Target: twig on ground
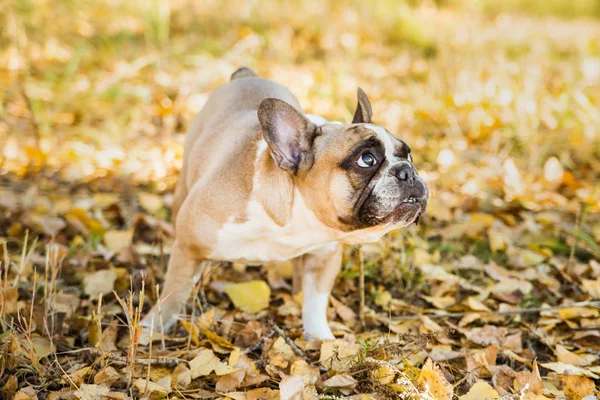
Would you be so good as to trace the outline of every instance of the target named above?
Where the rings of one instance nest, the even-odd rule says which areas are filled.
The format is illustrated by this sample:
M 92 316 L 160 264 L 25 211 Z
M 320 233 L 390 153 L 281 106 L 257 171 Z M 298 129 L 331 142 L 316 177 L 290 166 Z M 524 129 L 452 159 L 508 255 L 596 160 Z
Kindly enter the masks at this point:
M 272 321 L 271 325 L 273 329 L 277 332 L 292 349 L 296 355 L 302 357 L 306 358 L 306 354 L 293 342 L 279 326 L 273 322 Z
M 66 352 L 59 353 L 62 354 L 66 354 L 82 352 L 88 352 L 96 356 L 106 357 L 112 361 L 117 363 L 128 364 L 128 358 L 119 354 L 114 353 L 110 352 L 105 352 L 100 349 L 89 347 L 80 349 Z M 135 359 L 135 364 L 147 366 L 151 365 L 176 366 L 182 363 L 186 363 L 187 361 L 179 359 L 166 357 L 159 357 L 155 358 L 145 358 Z
M 566 305 L 551 307 L 520 308 L 507 310 L 485 311 L 474 311 L 449 313 L 431 314 L 416 314 L 386 318 L 391 322 L 415 319 L 418 319 L 423 316 L 426 316 L 432 319 L 447 318 L 453 318 L 462 317 L 475 314 L 483 316 L 486 315 L 508 315 L 513 314 L 536 313 L 547 311 L 554 311 L 574 307 L 600 307 L 600 301 L 585 301 Z

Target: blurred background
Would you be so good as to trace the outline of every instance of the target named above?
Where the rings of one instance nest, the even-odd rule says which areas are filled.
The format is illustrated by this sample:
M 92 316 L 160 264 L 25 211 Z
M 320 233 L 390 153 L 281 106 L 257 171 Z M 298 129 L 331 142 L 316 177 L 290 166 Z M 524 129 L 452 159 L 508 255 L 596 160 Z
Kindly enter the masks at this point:
M 4 0 L 0 5 L 0 173 L 6 205 L 25 200 L 23 193 L 47 192 L 66 185 L 69 192 L 83 184 L 93 190 L 123 191 L 115 179 L 154 194 L 153 212 L 168 220 L 169 195 L 181 164 L 183 138 L 186 128 L 213 89 L 229 80 L 230 73 L 243 64 L 254 68 L 259 74 L 288 86 L 308 112 L 334 120 L 351 121 L 357 86 L 363 86 L 373 104 L 375 121 L 412 145 L 416 165 L 432 187 L 432 200 L 425 228 L 409 245 L 418 250 L 414 256 L 420 264 L 450 254 L 482 253 L 484 257 L 512 258 L 516 264 L 538 263 L 555 255 L 568 255 L 573 251 L 586 259 L 600 255 L 599 199 L 600 149 L 600 1 L 519 0 L 371 1 L 228 1 Z M 72 204 L 60 206 L 52 199 L 28 206 L 53 215 L 65 212 Z M 7 222 L 1 233 L 10 236 L 24 232 Z M 77 205 L 90 211 L 94 202 Z

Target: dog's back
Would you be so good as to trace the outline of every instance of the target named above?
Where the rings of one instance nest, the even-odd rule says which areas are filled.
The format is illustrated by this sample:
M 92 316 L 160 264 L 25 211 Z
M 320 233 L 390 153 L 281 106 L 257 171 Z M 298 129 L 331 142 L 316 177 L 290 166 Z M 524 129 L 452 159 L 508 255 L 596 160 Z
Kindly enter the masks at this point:
M 217 88 L 209 97 L 202 110 L 191 123 L 185 138 L 183 163 L 176 189 L 172 210 L 172 222 L 175 224 L 178 213 L 189 191 L 196 182 L 204 177 L 222 180 L 221 184 L 231 185 L 233 192 L 238 188 L 245 188 L 252 184 L 257 141 L 261 132 L 257 114 L 259 103 L 266 98 L 277 98 L 286 102 L 302 112 L 301 106 L 293 94 L 286 88 L 272 81 L 258 77 L 255 72 L 246 67 L 241 67 L 232 74 L 230 82 Z M 238 174 L 229 171 L 218 171 L 214 169 L 223 165 L 223 155 L 236 159 L 235 165 L 242 171 Z

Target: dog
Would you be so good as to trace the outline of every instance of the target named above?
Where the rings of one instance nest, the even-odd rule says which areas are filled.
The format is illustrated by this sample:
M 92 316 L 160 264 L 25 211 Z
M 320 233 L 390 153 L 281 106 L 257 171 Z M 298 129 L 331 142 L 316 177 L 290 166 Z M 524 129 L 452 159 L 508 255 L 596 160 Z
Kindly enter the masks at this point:
M 358 88 L 358 104 L 351 123 L 329 122 L 324 118 L 305 114 L 298 101 L 288 89 L 275 82 L 261 78 L 249 68 L 242 67 L 232 75 L 231 81 L 215 90 L 191 125 L 184 140 L 184 157 L 172 207 L 175 235 L 164 286 L 159 301 L 142 322 L 144 329 L 168 329 L 187 300 L 202 261 L 234 261 L 254 265 L 292 260 L 294 272 L 294 291 L 303 291 L 302 321 L 305 337 L 314 340 L 334 340 L 326 315 L 330 293 L 342 263 L 343 245 L 377 241 L 388 232 L 411 224 L 425 211 L 429 194 L 427 186 L 413 166 L 410 146 L 372 122 L 372 108 L 366 93 Z

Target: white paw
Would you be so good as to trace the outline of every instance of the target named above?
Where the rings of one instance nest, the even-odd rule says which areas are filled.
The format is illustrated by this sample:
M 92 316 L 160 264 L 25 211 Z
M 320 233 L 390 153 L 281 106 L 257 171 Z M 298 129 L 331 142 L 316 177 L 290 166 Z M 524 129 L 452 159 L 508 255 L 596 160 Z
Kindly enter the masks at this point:
M 323 326 L 306 327 L 304 330 L 304 335 L 306 339 L 314 341 L 315 340 L 334 340 L 335 338 L 328 325 Z

